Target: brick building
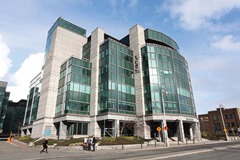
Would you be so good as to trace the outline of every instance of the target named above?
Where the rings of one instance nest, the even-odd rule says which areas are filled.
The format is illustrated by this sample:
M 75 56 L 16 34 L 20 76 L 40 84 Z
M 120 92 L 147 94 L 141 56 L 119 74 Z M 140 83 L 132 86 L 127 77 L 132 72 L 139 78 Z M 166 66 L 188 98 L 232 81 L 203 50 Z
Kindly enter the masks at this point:
M 222 108 L 217 108 L 217 110 L 207 112 L 209 113 L 207 114 L 205 114 L 199 115 L 200 127 L 201 132 L 205 131 L 207 133 L 211 136 L 215 136 L 220 137 L 225 136 L 224 129 L 225 127 L 226 129 L 226 131 L 229 136 L 234 136 L 234 135 L 238 136 L 240 134 L 239 130 L 240 126 L 240 109 L 238 108 L 228 108 L 230 109 Z M 222 115 L 221 117 L 221 113 L 222 111 Z

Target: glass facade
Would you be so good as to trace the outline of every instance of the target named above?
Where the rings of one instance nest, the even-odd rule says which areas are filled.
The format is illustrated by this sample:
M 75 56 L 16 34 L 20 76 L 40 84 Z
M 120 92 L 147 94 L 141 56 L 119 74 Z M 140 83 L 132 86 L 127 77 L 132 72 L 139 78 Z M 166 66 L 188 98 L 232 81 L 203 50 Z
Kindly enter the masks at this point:
M 91 41 L 87 42 L 83 47 L 83 58 L 89 60 L 90 60 L 90 53 Z
M 89 105 L 90 101 L 90 96 L 91 74 L 91 65 L 89 62 L 72 57 L 65 63 L 61 66 L 60 72 L 60 76 L 58 90 L 57 103 L 56 105 L 55 116 L 57 116 L 68 113 L 81 114 L 89 114 L 89 109 L 90 109 Z
M 67 128 L 67 136 L 76 135 L 87 135 L 88 133 L 87 134 L 88 128 L 88 123 L 72 123 L 74 124 L 69 124 Z
M 12 131 L 13 134 L 20 134 L 20 127 L 22 126 L 24 118 L 25 111 L 26 105 L 27 100 L 20 100 L 20 101 L 16 103 L 11 101 L 8 102 L 8 106 L 4 123 L 3 128 L 3 133 L 8 134 Z
M 5 118 L 8 105 L 8 101 L 10 94 L 10 92 L 6 92 L 7 82 L 0 81 L 0 134 L 3 130 L 3 125 Z
M 178 51 L 176 50 L 177 44 L 171 40 L 167 39 L 170 37 L 164 37 L 164 34 L 160 33 L 156 34 L 156 33 L 150 30 L 145 30 L 145 35 L 148 34 L 146 41 L 148 42 L 145 46 L 141 48 L 142 56 L 143 79 L 144 83 L 144 88 L 145 108 L 146 114 L 154 114 L 163 113 L 163 104 L 164 102 L 165 112 L 167 113 L 176 114 L 195 115 L 195 109 L 192 90 L 188 68 L 187 62 L 184 57 L 180 55 Z M 150 41 L 151 35 L 155 36 L 154 41 Z M 161 44 L 165 41 L 169 42 L 165 45 Z M 158 35 L 161 35 L 161 42 L 159 39 Z M 159 42 L 154 42 L 158 40 Z
M 179 48 L 176 42 L 166 35 L 160 32 L 149 29 L 146 29 L 144 33 L 145 35 L 145 40 L 148 41 L 152 41 L 154 44 L 154 41 L 161 44 L 161 45 L 168 46 L 176 50 L 180 49 Z
M 34 120 L 36 120 L 37 116 L 38 107 L 39 103 L 40 85 L 39 83 L 39 86 L 31 88 L 30 93 L 28 97 L 28 101 L 26 111 L 26 117 L 24 123 L 24 125 L 28 125 L 33 123 Z
M 99 114 L 108 112 L 112 112 L 128 114 L 135 114 L 136 109 L 135 100 L 134 74 L 134 70 L 133 53 L 129 48 L 129 47 L 124 45 L 117 41 L 110 38 L 108 38 L 100 47 L 99 71 L 99 105 L 98 112 Z
M 28 125 L 29 125 L 33 124 L 33 120 L 34 122 L 37 118 L 37 114 L 39 103 L 40 94 L 42 82 L 42 72 L 41 72 L 32 80 L 30 88 L 31 88 L 28 95 L 26 107 L 24 119 L 23 126 Z

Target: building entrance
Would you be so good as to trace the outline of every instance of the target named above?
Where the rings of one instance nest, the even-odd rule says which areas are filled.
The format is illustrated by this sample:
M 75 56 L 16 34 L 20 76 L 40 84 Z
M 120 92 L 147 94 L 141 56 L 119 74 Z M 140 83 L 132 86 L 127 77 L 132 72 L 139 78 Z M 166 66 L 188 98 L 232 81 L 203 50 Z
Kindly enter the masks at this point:
M 185 136 L 185 138 L 191 139 L 190 131 L 191 125 L 191 123 L 183 123 L 184 132 Z
M 159 137 L 159 132 L 157 130 L 158 127 L 161 127 L 161 122 L 157 122 L 151 121 L 149 122 L 151 133 L 151 138 L 155 138 Z M 160 133 L 161 135 L 162 130 Z
M 168 130 L 168 137 L 178 137 L 177 132 L 177 131 L 178 125 L 177 127 L 178 123 L 176 122 L 167 122 Z

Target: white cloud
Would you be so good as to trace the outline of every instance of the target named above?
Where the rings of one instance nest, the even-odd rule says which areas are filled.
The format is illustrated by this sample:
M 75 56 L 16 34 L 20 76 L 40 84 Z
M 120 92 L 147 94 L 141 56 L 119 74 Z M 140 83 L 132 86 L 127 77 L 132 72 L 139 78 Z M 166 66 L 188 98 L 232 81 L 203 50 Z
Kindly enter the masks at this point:
M 196 107 L 199 114 L 207 113 L 208 110 L 213 110 L 218 107 L 219 104 L 223 104 L 227 108 L 239 107 L 240 103 L 239 94 L 240 90 L 240 86 L 238 84 L 240 80 L 240 76 L 238 73 L 240 66 L 239 62 L 240 58 L 240 55 L 236 54 L 221 54 L 217 55 L 213 55 L 205 56 L 200 55 L 191 57 L 188 62 L 190 67 L 191 74 L 191 78 Z
M 9 99 L 14 101 L 18 101 L 21 99 L 27 99 L 27 95 L 29 91 L 29 88 L 30 82 L 41 70 L 42 64 L 43 66 L 44 53 L 36 53 L 38 54 L 33 54 L 29 55 L 29 57 L 25 59 L 23 63 L 21 64 L 20 68 L 16 71 L 14 75 L 12 75 L 12 83 L 15 83 L 15 85 L 6 87 L 8 88 L 6 89 L 12 93 L 10 93 L 10 97 Z
M 236 41 L 233 36 L 234 35 L 228 34 L 230 35 L 226 35 L 220 38 L 214 38 L 215 40 L 216 41 L 212 42 L 211 46 L 213 46 L 215 48 L 224 50 L 228 50 L 239 51 L 240 49 L 240 41 Z
M 0 80 L 4 79 L 4 78 L 8 72 L 9 69 L 12 65 L 12 63 L 9 57 L 8 58 L 10 50 L 9 49 L 7 45 L 3 42 L 2 43 L 1 37 L 0 35 Z
M 112 8 L 113 12 L 112 10 L 112 15 L 115 15 L 116 13 L 116 7 L 117 3 L 116 5 L 117 1 L 115 0 L 110 0 L 110 4 Z
M 118 0 L 109 0 L 109 2 L 111 6 L 113 11 L 112 10 L 112 15 L 115 15 L 118 10 L 126 9 L 125 8 L 126 6 L 130 8 L 132 8 L 136 6 L 138 2 L 138 0 L 120 0 L 122 1 Z
M 137 4 L 138 0 L 129 0 L 129 4 L 128 7 L 133 7 Z
M 181 26 L 185 29 L 194 30 L 203 27 L 212 27 L 213 22 L 214 23 L 218 23 L 218 20 L 228 13 L 233 9 L 239 9 L 240 7 L 240 0 L 233 0 L 229 1 L 223 0 L 210 0 L 212 1 L 206 0 L 181 0 L 177 1 L 173 0 L 168 0 L 163 6 L 162 8 L 158 8 L 158 12 L 160 9 L 164 9 L 170 12 L 171 16 L 175 18 L 179 18 L 179 22 Z

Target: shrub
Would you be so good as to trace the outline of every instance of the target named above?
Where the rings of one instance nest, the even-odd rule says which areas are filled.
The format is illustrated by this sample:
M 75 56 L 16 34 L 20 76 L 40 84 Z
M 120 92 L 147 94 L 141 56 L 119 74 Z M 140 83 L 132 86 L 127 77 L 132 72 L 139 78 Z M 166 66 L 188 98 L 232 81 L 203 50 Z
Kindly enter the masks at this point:
M 79 138 L 73 139 L 75 138 L 71 138 L 69 139 L 59 140 L 53 139 L 49 139 L 48 142 L 49 145 L 57 144 L 59 146 L 77 146 L 82 144 L 83 142 L 83 138 Z M 41 140 L 36 142 L 35 145 L 42 145 L 42 143 L 43 143 L 45 139 L 43 139 Z
M 34 141 L 32 140 L 34 139 L 29 136 L 22 136 L 24 137 L 20 137 L 18 140 L 23 142 L 28 143 L 32 141 Z
M 142 140 L 135 137 L 119 136 L 121 137 L 105 137 L 100 141 L 100 145 L 115 145 L 130 144 L 139 144 L 143 141 Z

